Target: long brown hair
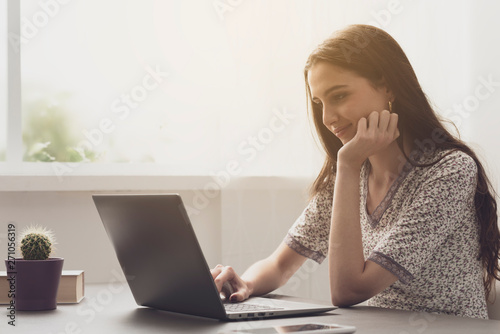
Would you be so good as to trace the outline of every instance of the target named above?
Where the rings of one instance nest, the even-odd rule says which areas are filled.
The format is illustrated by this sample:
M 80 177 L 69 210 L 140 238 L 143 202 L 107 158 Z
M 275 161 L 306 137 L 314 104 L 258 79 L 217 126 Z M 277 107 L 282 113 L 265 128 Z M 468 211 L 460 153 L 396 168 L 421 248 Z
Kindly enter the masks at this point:
M 416 152 L 414 143 L 421 143 L 438 136 L 440 140 L 431 141 L 436 149 L 464 152 L 473 158 L 477 167 L 477 186 L 475 194 L 475 209 L 479 224 L 480 251 L 477 258 L 482 262 L 484 270 L 483 278 L 486 296 L 489 295 L 495 279 L 500 280 L 500 235 L 497 219 L 497 207 L 494 191 L 482 165 L 474 152 L 463 142 L 447 131 L 431 106 L 421 87 L 410 63 L 399 44 L 386 32 L 373 26 L 363 25 L 351 25 L 335 34 L 317 47 L 308 58 L 304 71 L 307 98 L 312 110 L 312 116 L 319 139 L 326 153 L 326 158 L 322 169 L 311 187 L 311 196 L 315 195 L 333 181 L 336 170 L 337 153 L 342 146 L 342 142 L 324 126 L 322 119 L 322 110 L 320 106 L 312 102 L 307 73 L 316 62 L 327 62 L 352 72 L 367 79 L 374 86 L 384 83 L 392 92 L 395 98 L 391 109 L 399 116 L 398 126 L 400 133 L 397 142 L 406 159 L 416 166 L 427 166 L 436 163 L 422 164 L 409 157 L 404 150 L 403 142 L 408 141 L 412 146 L 412 152 Z

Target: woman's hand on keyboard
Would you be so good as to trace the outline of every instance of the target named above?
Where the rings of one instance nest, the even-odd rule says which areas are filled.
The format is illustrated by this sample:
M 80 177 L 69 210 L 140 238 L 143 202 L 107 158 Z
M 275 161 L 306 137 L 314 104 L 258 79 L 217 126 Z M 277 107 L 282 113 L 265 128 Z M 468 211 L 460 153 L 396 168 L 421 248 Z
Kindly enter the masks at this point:
M 247 283 L 237 274 L 232 267 L 228 266 L 224 266 L 219 264 L 213 269 L 211 269 L 211 273 L 215 283 L 218 290 L 221 295 L 221 297 L 232 302 L 240 302 L 249 298 L 250 294 L 250 290 Z

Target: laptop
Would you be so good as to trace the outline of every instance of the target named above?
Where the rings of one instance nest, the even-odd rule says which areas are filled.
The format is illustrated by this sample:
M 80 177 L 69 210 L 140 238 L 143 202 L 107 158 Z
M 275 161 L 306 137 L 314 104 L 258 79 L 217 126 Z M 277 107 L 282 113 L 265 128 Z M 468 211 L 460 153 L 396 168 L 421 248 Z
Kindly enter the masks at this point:
M 224 320 L 247 319 L 309 314 L 329 311 L 337 307 L 287 301 L 278 299 L 253 297 L 241 303 L 225 302 L 221 299 L 181 198 L 178 194 L 142 195 L 120 194 L 122 195 L 92 195 L 94 202 L 136 302 L 139 305 L 167 311 Z

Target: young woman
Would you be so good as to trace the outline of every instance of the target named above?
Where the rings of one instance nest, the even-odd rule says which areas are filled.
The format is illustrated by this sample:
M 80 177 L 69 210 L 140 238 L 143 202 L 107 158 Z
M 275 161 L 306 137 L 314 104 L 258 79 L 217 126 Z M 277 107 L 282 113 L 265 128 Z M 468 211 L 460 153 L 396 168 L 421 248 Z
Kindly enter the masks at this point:
M 481 163 L 470 148 L 447 131 L 441 123 L 430 105 L 403 50 L 389 34 L 372 26 L 352 25 L 322 43 L 310 56 L 304 70 L 307 96 L 311 104 L 316 130 L 326 152 L 326 161 L 312 187 L 312 199 L 275 252 L 267 258 L 254 264 L 240 278 L 230 266 L 219 265 L 211 271 L 218 289 L 232 301 L 241 301 L 252 295 L 263 295 L 283 285 L 309 257 L 320 263 L 328 256 L 331 296 L 334 306 L 349 306 L 369 299 L 369 305 L 407 310 L 433 312 L 487 319 L 486 297 L 500 276 L 500 235 L 497 223 L 497 206 L 491 187 Z

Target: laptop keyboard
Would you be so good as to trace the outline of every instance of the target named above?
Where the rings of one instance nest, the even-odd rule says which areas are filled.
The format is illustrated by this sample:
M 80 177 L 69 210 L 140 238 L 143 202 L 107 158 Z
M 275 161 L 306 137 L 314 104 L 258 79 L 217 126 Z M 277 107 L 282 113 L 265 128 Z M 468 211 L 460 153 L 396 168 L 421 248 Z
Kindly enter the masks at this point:
M 284 308 L 267 306 L 267 305 L 252 304 L 244 303 L 232 303 L 230 304 L 224 304 L 226 311 L 233 312 L 241 312 L 269 310 L 279 310 Z

